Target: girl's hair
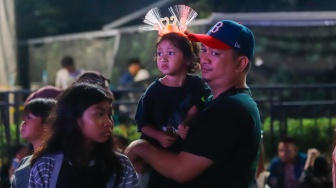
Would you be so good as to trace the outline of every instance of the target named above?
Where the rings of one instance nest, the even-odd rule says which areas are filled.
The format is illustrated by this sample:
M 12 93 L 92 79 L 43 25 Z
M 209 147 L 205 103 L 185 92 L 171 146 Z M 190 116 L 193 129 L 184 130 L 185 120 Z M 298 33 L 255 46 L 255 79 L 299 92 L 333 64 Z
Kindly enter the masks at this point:
M 87 71 L 79 77 L 76 81 L 75 84 L 80 83 L 88 83 L 92 84 L 97 85 L 106 89 L 109 89 L 110 80 L 102 74 L 96 71 Z
M 56 100 L 52 99 L 41 98 L 37 98 L 28 102 L 25 106 L 23 112 L 26 116 L 28 113 L 32 113 L 33 115 L 41 118 L 42 123 L 45 123 L 46 121 L 56 104 Z
M 191 41 L 185 37 L 180 35 L 176 33 L 169 33 L 160 37 L 157 42 L 156 47 L 157 48 L 159 44 L 163 41 L 168 41 L 177 48 L 181 50 L 181 51 L 184 56 L 185 61 L 187 61 L 187 72 L 190 73 L 195 73 L 200 70 L 200 64 L 199 66 L 200 57 L 199 59 L 200 48 L 197 43 Z M 157 59 L 157 53 L 154 58 L 155 62 Z
M 86 160 L 84 162 L 85 156 L 91 156 L 95 160 L 98 167 L 103 174 L 103 178 L 107 181 L 110 177 L 112 173 L 115 173 L 118 181 L 116 182 L 120 182 L 121 172 L 122 174 L 121 164 L 115 153 L 112 151 L 113 145 L 112 134 L 105 143 L 96 143 L 94 150 L 90 154 L 83 144 L 84 135 L 78 125 L 78 119 L 81 118 L 86 109 L 95 104 L 105 101 L 112 103 L 112 95 L 101 87 L 86 83 L 79 83 L 71 86 L 64 91 L 60 95 L 55 109 L 52 115 L 53 120 L 52 127 L 49 138 L 37 151 L 32 158 L 31 165 L 34 165 L 38 159 L 46 154 L 60 152 L 64 154 L 64 159 L 70 160 L 75 169 L 80 170 L 88 165 Z

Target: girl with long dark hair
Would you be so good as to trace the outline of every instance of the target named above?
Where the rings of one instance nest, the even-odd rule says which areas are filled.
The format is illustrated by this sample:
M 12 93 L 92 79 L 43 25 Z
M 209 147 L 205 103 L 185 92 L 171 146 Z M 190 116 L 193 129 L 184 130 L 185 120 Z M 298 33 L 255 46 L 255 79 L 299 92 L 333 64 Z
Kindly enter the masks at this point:
M 40 149 L 36 151 L 32 159 L 32 168 L 29 180 L 29 187 L 61 187 L 63 188 L 72 187 L 138 187 L 137 178 L 134 169 L 132 165 L 127 157 L 112 150 L 113 146 L 112 135 L 113 121 L 111 117 L 112 111 L 112 95 L 101 87 L 85 83 L 75 84 L 66 89 L 59 97 L 55 110 L 51 115 L 52 127 L 48 140 L 44 143 Z

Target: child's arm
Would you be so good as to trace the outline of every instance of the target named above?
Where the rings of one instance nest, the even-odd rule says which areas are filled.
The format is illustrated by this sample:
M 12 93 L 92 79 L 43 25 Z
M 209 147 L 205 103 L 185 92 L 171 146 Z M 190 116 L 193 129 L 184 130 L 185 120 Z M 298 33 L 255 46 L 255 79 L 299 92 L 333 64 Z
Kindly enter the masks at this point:
M 194 116 L 198 113 L 197 107 L 195 105 L 191 107 L 188 112 L 187 116 L 183 122 L 178 126 L 178 133 L 182 139 L 185 139 L 188 133 L 189 129 L 189 125 Z
M 176 140 L 177 139 L 176 137 L 172 135 L 157 129 L 149 125 L 145 126 L 141 129 L 141 132 L 154 139 L 158 141 L 162 146 L 166 148 L 171 146 Z

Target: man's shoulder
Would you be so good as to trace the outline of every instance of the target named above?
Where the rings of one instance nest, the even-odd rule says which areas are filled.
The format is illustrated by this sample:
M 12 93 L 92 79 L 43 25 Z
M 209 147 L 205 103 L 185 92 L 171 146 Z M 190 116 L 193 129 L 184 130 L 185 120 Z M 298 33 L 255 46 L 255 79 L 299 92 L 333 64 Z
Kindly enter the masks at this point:
M 305 159 L 307 158 L 307 155 L 306 154 L 302 152 L 298 152 L 298 155 L 296 155 L 300 158 Z
M 60 68 L 57 72 L 57 74 L 63 73 L 67 73 L 67 70 L 64 68 Z
M 140 69 L 134 78 L 134 81 L 137 82 L 149 79 L 150 75 L 148 71 L 145 69 Z
M 253 109 L 251 108 L 247 108 L 247 106 L 254 107 L 256 107 L 256 104 L 252 97 L 250 95 L 243 93 L 238 93 L 225 95 L 225 92 L 218 97 L 217 103 L 220 105 L 224 103 L 225 103 L 225 106 L 231 109 Z M 231 107 L 236 107 L 234 108 Z
M 64 68 L 59 69 L 56 73 L 56 76 L 59 77 L 63 77 L 68 75 L 69 74 L 67 70 Z
M 145 69 L 141 69 L 137 72 L 140 73 L 145 74 L 149 74 L 149 71 Z
M 271 166 L 275 166 L 283 164 L 282 163 L 282 162 L 279 157 L 275 157 L 271 160 L 270 165 Z
M 307 159 L 307 155 L 305 153 L 299 152 L 297 155 L 297 162 L 304 163 L 305 163 L 306 159 Z

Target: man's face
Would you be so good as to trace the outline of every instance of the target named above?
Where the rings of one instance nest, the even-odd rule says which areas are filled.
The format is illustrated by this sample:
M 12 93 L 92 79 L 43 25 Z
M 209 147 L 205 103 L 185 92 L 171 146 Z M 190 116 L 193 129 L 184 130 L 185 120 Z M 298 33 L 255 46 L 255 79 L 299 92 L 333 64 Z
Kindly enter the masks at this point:
M 137 73 L 140 69 L 140 65 L 135 63 L 131 64 L 130 64 L 128 68 L 129 71 L 132 76 L 133 74 L 133 76 L 137 74 Z
M 236 74 L 237 64 L 235 59 L 233 59 L 233 52 L 231 49 L 227 50 L 221 50 L 208 47 L 202 44 L 201 48 L 200 61 L 201 65 L 202 77 L 206 82 L 210 83 L 215 82 L 219 84 L 228 85 L 233 82 L 236 78 Z
M 297 149 L 294 143 L 288 143 L 280 142 L 278 146 L 278 155 L 282 162 L 287 163 L 292 163 L 294 161 L 295 157 L 297 154 Z

